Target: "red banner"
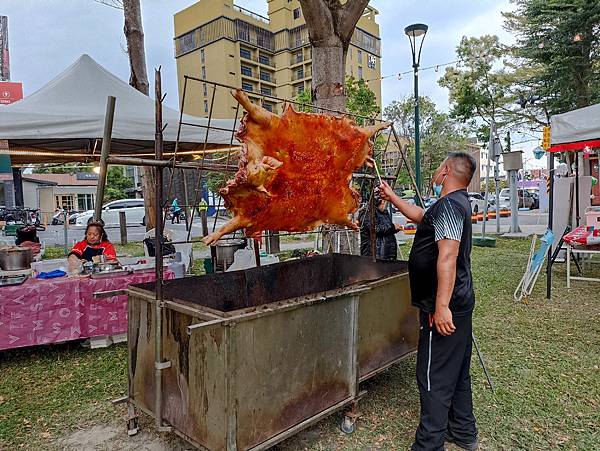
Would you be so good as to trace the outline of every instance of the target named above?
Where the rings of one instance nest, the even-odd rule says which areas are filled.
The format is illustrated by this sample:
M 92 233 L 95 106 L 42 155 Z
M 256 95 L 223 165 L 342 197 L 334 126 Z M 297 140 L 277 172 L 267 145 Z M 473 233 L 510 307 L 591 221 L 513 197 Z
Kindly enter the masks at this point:
M 22 99 L 23 97 L 23 92 L 22 83 L 14 82 L 0 82 L 0 104 L 10 104 Z

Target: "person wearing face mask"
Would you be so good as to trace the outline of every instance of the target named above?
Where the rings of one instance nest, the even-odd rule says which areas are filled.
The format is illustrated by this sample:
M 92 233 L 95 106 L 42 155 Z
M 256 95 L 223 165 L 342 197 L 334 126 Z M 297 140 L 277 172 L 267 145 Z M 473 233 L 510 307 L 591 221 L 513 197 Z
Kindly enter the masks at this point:
M 467 189 L 476 168 L 476 161 L 467 153 L 450 153 L 434 174 L 432 182 L 438 201 L 426 211 L 399 198 L 384 181 L 381 187 L 382 197 L 390 201 L 410 220 L 418 224 L 409 259 L 409 273 L 412 302 L 420 311 L 420 333 L 418 347 L 416 374 L 421 406 L 420 421 L 411 450 L 418 451 L 424 450 L 439 451 L 444 450 L 444 442 L 451 442 L 465 450 L 478 450 L 476 422 L 473 412 L 470 373 L 470 364 L 472 348 L 472 315 L 475 301 L 470 263 L 472 231 L 471 220 L 471 209 Z
M 84 261 L 92 261 L 95 256 L 105 255 L 107 261 L 117 260 L 115 249 L 113 245 L 108 239 L 102 223 L 98 221 L 88 223 L 85 233 L 85 239 L 75 244 L 68 257 L 69 268 L 69 272 L 73 272 Z

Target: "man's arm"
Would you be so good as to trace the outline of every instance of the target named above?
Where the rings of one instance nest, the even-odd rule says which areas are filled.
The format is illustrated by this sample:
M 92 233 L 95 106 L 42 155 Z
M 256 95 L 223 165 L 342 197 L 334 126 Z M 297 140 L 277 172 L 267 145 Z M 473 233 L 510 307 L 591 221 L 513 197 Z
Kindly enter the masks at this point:
M 389 201 L 409 220 L 417 224 L 421 222 L 424 214 L 424 209 L 415 205 L 413 205 L 405 201 L 395 194 L 391 188 L 385 181 L 380 186 L 380 193 L 382 198 Z
M 436 269 L 437 273 L 437 287 L 435 309 L 433 320 L 437 330 L 441 335 L 448 336 L 452 334 L 455 330 L 449 305 L 454 287 L 456 274 L 456 263 L 459 251 L 460 242 L 452 239 L 444 239 L 437 241 L 438 251 L 438 256 Z

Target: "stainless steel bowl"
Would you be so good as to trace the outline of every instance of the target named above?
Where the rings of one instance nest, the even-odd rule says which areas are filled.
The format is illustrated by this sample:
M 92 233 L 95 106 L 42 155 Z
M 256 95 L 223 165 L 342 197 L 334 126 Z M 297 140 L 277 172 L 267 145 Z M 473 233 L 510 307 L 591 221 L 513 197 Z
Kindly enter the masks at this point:
M 11 247 L 9 248 L 4 248 L 0 249 L 0 269 L 7 271 L 12 271 L 30 269 L 33 258 L 33 253 L 30 248 L 18 247 Z

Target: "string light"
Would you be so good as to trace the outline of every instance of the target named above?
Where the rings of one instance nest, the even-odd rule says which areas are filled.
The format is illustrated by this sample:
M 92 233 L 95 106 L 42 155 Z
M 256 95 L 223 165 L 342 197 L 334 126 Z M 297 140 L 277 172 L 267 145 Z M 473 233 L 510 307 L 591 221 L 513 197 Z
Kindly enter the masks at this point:
M 454 65 L 458 63 L 463 63 L 469 61 L 469 59 L 459 59 L 448 62 L 419 68 L 419 71 L 432 70 L 432 68 L 435 72 L 439 72 L 440 67 L 444 67 Z M 413 70 L 407 70 L 399 73 L 387 75 L 377 78 L 365 80 L 366 84 L 373 81 L 379 81 L 393 77 L 397 77 L 398 80 L 401 80 L 403 75 L 405 75 L 413 73 Z M 479 54 L 472 59 L 475 60 L 483 58 L 487 58 L 491 54 L 487 53 Z

